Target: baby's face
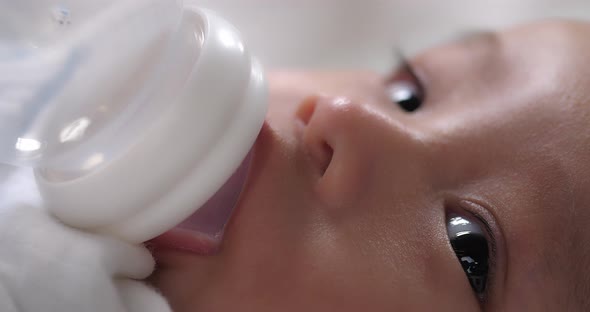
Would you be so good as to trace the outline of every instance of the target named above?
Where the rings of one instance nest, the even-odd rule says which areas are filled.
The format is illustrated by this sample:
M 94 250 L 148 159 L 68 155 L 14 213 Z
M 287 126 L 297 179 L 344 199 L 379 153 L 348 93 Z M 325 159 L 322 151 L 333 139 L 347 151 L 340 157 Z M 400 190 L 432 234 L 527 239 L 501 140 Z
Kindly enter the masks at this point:
M 579 310 L 587 288 L 590 211 L 590 78 L 590 24 L 546 22 L 495 34 L 481 34 L 432 49 L 409 61 L 411 69 L 400 69 L 390 78 L 367 72 L 275 72 L 270 74 L 271 105 L 267 120 L 256 146 L 250 178 L 239 205 L 228 226 L 222 248 L 218 255 L 206 257 L 164 248 L 155 248 L 160 267 L 152 280 L 169 299 L 175 311 L 474 311 L 481 308 L 500 311 Z M 473 232 L 466 231 L 465 223 L 470 223 Z M 457 238 L 450 242 L 448 230 Z

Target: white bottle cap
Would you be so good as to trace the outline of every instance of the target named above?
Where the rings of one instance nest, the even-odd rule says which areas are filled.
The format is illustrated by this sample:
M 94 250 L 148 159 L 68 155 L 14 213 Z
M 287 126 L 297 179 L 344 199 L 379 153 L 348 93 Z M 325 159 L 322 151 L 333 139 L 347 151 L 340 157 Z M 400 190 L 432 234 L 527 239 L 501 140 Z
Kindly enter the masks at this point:
M 35 45 L 27 45 L 19 36 L 0 42 L 0 162 L 36 168 L 37 183 L 47 206 L 60 220 L 71 226 L 113 234 L 131 242 L 143 242 L 163 233 L 191 215 L 219 190 L 238 168 L 249 152 L 263 123 L 267 104 L 266 82 L 261 66 L 251 57 L 235 28 L 211 12 L 197 8 L 191 0 L 183 4 L 173 0 L 128 0 L 114 2 L 93 16 L 85 16 L 85 20 L 76 19 L 76 12 L 86 9 L 82 1 L 72 1 L 74 5 L 48 8 L 59 27 L 66 27 L 59 35 Z M 4 13 L 14 15 L 14 11 L 3 9 L 14 4 L 14 0 L 0 0 Z M 0 24 L 0 35 L 11 27 Z M 38 24 L 39 30 L 38 34 L 48 25 Z

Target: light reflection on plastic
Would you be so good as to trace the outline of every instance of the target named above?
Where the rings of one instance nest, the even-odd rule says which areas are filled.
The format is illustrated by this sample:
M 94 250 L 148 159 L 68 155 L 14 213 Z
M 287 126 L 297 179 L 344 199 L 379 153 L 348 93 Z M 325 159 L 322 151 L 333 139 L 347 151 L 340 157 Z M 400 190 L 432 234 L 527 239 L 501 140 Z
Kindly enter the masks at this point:
M 252 79 L 261 83 L 264 82 L 264 72 L 261 70 L 256 70 L 252 72 Z
M 240 49 L 238 50 L 242 52 L 244 51 L 244 47 L 240 40 L 231 32 L 223 29 L 218 31 L 219 39 L 221 40 L 222 44 L 226 46 L 228 48 L 235 48 Z
M 85 161 L 83 165 L 83 169 L 86 170 L 90 170 L 102 164 L 105 160 L 105 158 L 103 154 L 94 154 Z
M 18 138 L 15 147 L 18 151 L 25 152 L 32 152 L 37 151 L 41 148 L 41 144 L 39 141 L 32 139 L 22 138 Z
M 60 142 L 64 143 L 69 142 L 76 141 L 82 138 L 91 122 L 88 118 L 81 118 L 76 120 L 62 130 L 60 134 Z

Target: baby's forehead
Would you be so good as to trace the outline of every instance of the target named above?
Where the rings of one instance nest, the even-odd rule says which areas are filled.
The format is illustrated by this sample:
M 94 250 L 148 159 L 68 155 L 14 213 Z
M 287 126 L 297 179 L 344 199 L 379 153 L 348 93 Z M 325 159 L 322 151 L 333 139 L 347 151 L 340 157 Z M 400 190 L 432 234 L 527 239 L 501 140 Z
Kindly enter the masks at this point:
M 579 84 L 586 86 L 590 83 L 588 55 L 590 55 L 590 22 L 558 20 L 548 20 L 516 27 L 499 32 L 499 38 L 507 57 L 513 62 L 509 65 L 515 66 L 530 67 L 522 70 L 535 74 L 546 74 L 548 79 L 555 85 L 572 86 Z
M 549 296 L 567 298 L 567 302 L 575 302 L 590 296 L 590 225 L 590 184 L 587 178 L 590 173 L 590 162 L 577 166 L 566 168 L 558 161 L 552 163 L 546 162 L 538 164 L 535 174 L 531 174 L 529 183 L 522 185 L 522 190 L 513 189 L 512 202 L 508 200 L 503 202 L 519 206 L 521 208 L 509 207 L 514 211 L 507 212 L 504 217 L 511 220 L 506 230 L 508 245 L 512 245 L 512 257 L 523 258 L 512 262 L 513 272 L 517 272 L 516 283 L 533 290 L 538 289 L 540 294 L 544 292 Z M 563 153 L 561 158 L 576 158 L 570 154 Z M 573 310 L 587 310 L 578 308 Z
M 590 234 L 588 206 L 590 202 L 585 194 L 575 194 L 578 190 L 558 184 L 565 181 L 549 179 L 521 183 L 509 181 L 518 179 L 508 177 L 504 180 L 497 180 L 505 187 L 497 186 L 498 190 L 490 190 L 496 197 L 492 201 L 500 211 L 496 211 L 504 237 L 506 248 L 506 280 L 505 292 L 508 302 L 535 300 L 539 302 L 549 301 L 550 306 L 558 302 L 573 302 L 571 296 L 575 295 L 579 300 L 581 294 L 590 295 L 590 272 L 587 268 L 590 264 Z M 530 177 L 540 179 L 541 175 Z M 586 310 L 578 308 L 573 310 Z
M 590 23 L 569 21 L 545 21 L 514 28 L 498 33 L 500 49 L 498 53 L 505 64 L 505 73 L 497 78 L 496 89 L 504 95 L 503 100 L 521 108 L 520 112 L 523 116 L 523 126 L 520 130 L 537 132 L 532 134 L 537 140 L 530 140 L 529 145 L 539 144 L 538 153 L 553 152 L 554 156 L 573 163 L 569 165 L 574 172 L 584 169 L 590 164 L 590 75 Z

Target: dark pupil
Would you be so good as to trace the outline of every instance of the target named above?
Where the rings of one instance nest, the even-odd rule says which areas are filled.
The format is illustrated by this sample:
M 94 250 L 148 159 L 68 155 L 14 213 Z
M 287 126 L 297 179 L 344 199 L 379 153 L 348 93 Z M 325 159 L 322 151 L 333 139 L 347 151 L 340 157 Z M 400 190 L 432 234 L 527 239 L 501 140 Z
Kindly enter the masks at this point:
M 414 94 L 410 95 L 409 95 L 404 98 L 400 99 L 398 103 L 402 108 L 403 109 L 408 112 L 413 112 L 419 108 L 421 104 L 422 100 L 417 96 Z
M 423 100 L 422 95 L 418 87 L 411 83 L 406 81 L 399 81 L 391 85 L 389 90 L 391 99 L 394 102 L 407 112 L 413 112 L 420 108 L 422 104 Z
M 488 250 L 487 241 L 483 234 L 471 232 L 460 232 L 461 235 L 456 235 L 450 238 L 451 244 L 467 276 L 474 291 L 479 294 L 483 293 L 485 291 L 488 272 Z

